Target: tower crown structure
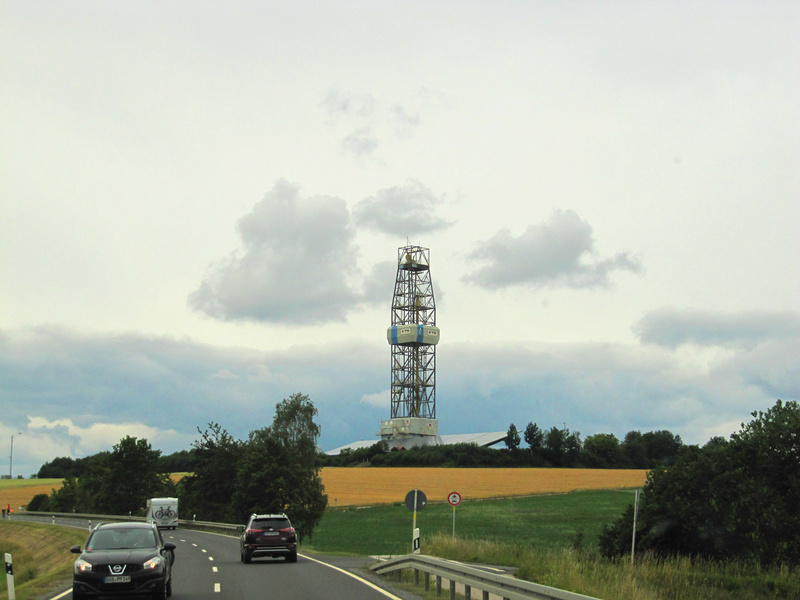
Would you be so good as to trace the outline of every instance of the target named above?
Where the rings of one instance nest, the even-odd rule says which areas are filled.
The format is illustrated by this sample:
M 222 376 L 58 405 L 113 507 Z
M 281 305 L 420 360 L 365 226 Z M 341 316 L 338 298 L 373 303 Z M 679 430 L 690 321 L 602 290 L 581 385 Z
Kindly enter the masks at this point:
M 387 340 L 391 347 L 391 419 L 381 423 L 381 438 L 388 441 L 405 441 L 413 445 L 432 442 L 438 435 L 438 422 L 436 418 L 436 387 L 435 366 L 436 346 L 440 338 L 440 331 L 436 324 L 436 307 L 430 273 L 430 252 L 428 248 L 410 245 L 398 249 L 398 266 L 392 303 L 391 326 L 387 331 Z

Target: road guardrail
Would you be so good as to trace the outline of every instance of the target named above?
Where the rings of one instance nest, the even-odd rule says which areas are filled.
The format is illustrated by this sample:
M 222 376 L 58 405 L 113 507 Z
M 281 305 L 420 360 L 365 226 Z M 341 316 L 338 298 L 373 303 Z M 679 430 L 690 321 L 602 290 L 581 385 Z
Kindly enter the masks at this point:
M 476 590 L 481 592 L 483 600 L 488 600 L 490 593 L 508 600 L 529 600 L 533 599 L 552 600 L 599 600 L 595 598 L 514 578 L 507 575 L 490 572 L 460 563 L 424 555 L 410 554 L 389 559 L 371 566 L 370 569 L 377 574 L 384 575 L 391 573 L 398 573 L 398 578 L 403 569 L 414 569 L 416 584 L 419 580 L 419 572 L 425 575 L 425 589 L 429 591 L 431 575 L 435 577 L 436 593 L 440 597 L 442 588 L 442 580 L 449 580 L 450 596 L 451 600 L 455 599 L 457 583 L 464 587 L 465 600 L 471 600 L 472 592 Z
M 144 522 L 147 518 L 136 516 L 104 515 L 79 513 L 67 513 L 36 511 L 23 511 L 25 512 L 15 513 L 15 516 L 21 516 L 34 517 L 45 520 L 52 519 L 66 519 L 87 520 L 87 526 L 93 526 L 100 522 L 111 521 L 129 521 Z M 243 525 L 187 520 L 178 520 L 178 526 L 188 529 L 192 529 L 212 531 L 236 537 L 242 533 Z

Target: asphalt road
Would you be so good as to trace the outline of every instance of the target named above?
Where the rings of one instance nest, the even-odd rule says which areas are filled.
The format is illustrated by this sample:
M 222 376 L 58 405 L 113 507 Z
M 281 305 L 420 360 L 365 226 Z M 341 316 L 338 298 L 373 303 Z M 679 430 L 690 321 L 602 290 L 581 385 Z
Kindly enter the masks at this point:
M 256 558 L 248 565 L 240 561 L 238 538 L 199 531 L 177 529 L 163 532 L 165 539 L 177 545 L 173 570 L 173 594 L 170 600 L 238 600 L 244 598 L 257 598 L 264 600 L 416 600 L 420 597 L 405 592 L 389 591 L 387 582 L 362 571 L 362 567 L 373 562 L 368 558 L 299 554 L 297 563 L 288 563 L 284 559 Z M 71 589 L 50 596 L 50 600 L 71 600 Z M 76 526 L 75 521 L 60 523 Z
M 345 569 L 356 568 L 366 563 L 365 559 L 346 560 L 339 559 L 341 566 L 332 565 L 338 560 L 300 554 L 297 563 L 289 563 L 281 559 L 255 559 L 248 565 L 240 561 L 238 540 L 230 537 L 185 530 L 166 532 L 168 540 L 177 544 L 172 599 L 212 600 L 250 598 L 290 600 L 338 599 L 367 600 L 400 599 L 397 595 L 375 587 L 372 583 Z

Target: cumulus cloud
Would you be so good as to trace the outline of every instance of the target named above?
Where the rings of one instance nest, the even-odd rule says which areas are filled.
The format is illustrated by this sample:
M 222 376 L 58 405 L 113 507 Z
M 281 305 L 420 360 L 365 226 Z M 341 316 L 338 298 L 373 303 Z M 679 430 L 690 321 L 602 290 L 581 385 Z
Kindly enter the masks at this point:
M 757 311 L 748 311 L 733 313 L 726 313 L 708 310 L 665 308 L 645 314 L 633 329 L 642 342 L 673 349 L 685 344 L 695 344 L 700 346 L 751 347 L 763 341 L 800 338 L 800 313 L 788 311 L 779 312 Z
M 395 236 L 399 235 L 406 236 L 437 231 L 450 227 L 452 224 L 436 214 L 439 207 L 444 203 L 443 199 L 417 180 L 409 179 L 404 184 L 379 190 L 376 194 L 360 201 L 353 210 L 353 218 L 358 225 L 381 231 Z
M 145 439 L 155 448 L 163 444 L 174 447 L 176 441 L 182 444 L 190 443 L 194 438 L 179 434 L 173 429 L 164 429 L 139 422 L 114 423 L 96 422 L 86 427 L 77 426 L 70 417 L 52 420 L 39 416 L 29 416 L 27 430 L 35 436 L 39 433 L 55 442 L 64 441 L 65 455 L 84 456 L 110 449 L 122 439 L 127 436 Z
M 508 229 L 501 230 L 487 241 L 481 243 L 467 257 L 478 265 L 473 274 L 464 278 L 469 282 L 489 288 L 525 285 L 537 287 L 603 288 L 610 285 L 610 274 L 615 271 L 643 272 L 643 268 L 639 260 L 627 253 L 620 253 L 611 258 L 597 258 L 592 226 L 571 210 L 556 210 L 547 222 L 529 226 L 520 236 L 514 237 Z
M 242 250 L 212 264 L 198 289 L 189 296 L 189 306 L 219 320 L 279 322 L 304 325 L 334 321 L 344 321 L 347 313 L 359 299 L 346 280 L 355 274 L 352 258 L 355 254 L 350 216 L 344 200 L 328 196 L 302 197 L 298 187 L 284 180 L 278 180 L 272 190 L 237 224 L 242 244 Z

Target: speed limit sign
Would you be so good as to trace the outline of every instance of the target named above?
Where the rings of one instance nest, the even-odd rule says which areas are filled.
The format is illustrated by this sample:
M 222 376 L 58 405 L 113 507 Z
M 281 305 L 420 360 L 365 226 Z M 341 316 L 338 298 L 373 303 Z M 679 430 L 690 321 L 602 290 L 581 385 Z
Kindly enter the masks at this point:
M 449 494 L 448 499 L 448 503 L 454 507 L 460 504 L 462 500 L 462 498 L 460 494 L 459 493 L 454 491 Z

